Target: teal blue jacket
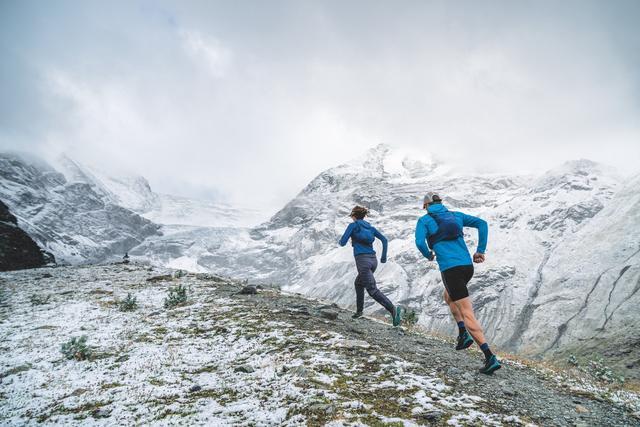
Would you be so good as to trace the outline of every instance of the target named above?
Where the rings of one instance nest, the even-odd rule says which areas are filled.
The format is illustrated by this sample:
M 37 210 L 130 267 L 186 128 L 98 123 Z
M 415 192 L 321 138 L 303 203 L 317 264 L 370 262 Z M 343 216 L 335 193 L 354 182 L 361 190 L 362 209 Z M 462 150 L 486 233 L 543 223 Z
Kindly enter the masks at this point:
M 419 219 L 416 226 L 415 237 L 415 242 L 417 247 L 425 258 L 432 260 L 432 256 L 431 249 L 435 252 L 437 262 L 441 271 L 444 271 L 453 267 L 472 264 L 472 260 L 463 237 L 460 237 L 454 240 L 443 240 L 435 243 L 433 248 L 428 247 L 427 238 L 437 232 L 438 226 L 435 220 L 428 213 Z M 472 227 L 478 229 L 479 240 L 476 252 L 480 253 L 484 253 L 486 249 L 488 234 L 488 227 L 487 222 L 479 218 L 459 212 L 453 212 L 460 227 Z M 435 204 L 428 207 L 429 213 L 436 213 L 446 212 L 447 208 L 441 204 Z

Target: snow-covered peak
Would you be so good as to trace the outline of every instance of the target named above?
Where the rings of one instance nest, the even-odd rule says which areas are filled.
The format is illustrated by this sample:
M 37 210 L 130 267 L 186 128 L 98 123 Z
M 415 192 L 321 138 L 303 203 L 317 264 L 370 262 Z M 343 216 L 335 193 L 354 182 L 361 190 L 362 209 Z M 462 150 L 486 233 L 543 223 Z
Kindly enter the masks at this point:
M 559 166 L 548 171 L 537 180 L 533 186 L 534 192 L 541 192 L 550 190 L 579 191 L 590 191 L 596 189 L 617 186 L 622 180 L 619 174 L 611 167 L 586 159 L 568 161 Z
M 411 179 L 422 178 L 436 174 L 440 175 L 448 169 L 442 165 L 429 151 L 422 151 L 402 149 L 386 144 L 378 144 L 359 156 L 343 164 L 326 171 L 319 176 L 330 176 L 333 180 L 337 179 L 355 177 L 364 179 L 373 178 L 396 179 Z

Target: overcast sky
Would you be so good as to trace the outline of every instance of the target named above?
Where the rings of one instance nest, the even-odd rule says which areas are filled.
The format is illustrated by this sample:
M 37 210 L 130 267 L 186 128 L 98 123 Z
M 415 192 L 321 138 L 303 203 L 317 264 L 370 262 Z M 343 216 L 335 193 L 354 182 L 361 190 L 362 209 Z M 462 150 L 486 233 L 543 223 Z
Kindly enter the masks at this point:
M 109 169 L 132 170 L 148 178 L 156 191 L 256 204 L 270 210 L 281 206 L 322 170 L 340 163 L 381 142 L 399 147 L 428 152 L 468 170 L 509 172 L 550 168 L 567 159 L 588 158 L 610 164 L 626 174 L 640 170 L 640 1 L 361 1 L 78 1 L 0 1 L 0 148 L 52 155 L 62 151 Z

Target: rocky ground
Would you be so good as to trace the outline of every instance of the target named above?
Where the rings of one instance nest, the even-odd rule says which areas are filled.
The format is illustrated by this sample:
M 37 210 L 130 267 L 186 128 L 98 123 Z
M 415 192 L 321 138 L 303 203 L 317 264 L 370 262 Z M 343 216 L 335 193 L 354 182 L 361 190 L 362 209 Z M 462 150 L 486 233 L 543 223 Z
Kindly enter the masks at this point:
M 134 424 L 236 425 L 640 425 L 640 401 L 637 394 L 616 386 L 607 386 L 580 372 L 562 372 L 503 357 L 504 368 L 489 377 L 478 373 L 482 355 L 475 350 L 455 353 L 452 340 L 430 336 L 405 328 L 394 328 L 379 319 L 350 320 L 350 311 L 276 290 L 248 288 L 256 293 L 241 293 L 246 284 L 212 275 L 155 269 L 141 265 L 107 265 L 103 266 L 47 268 L 0 274 L 0 424 L 8 425 L 45 423 L 113 425 Z M 187 287 L 187 301 L 172 308 L 164 307 L 170 288 Z M 79 336 L 87 336 L 87 348 L 79 347 L 63 356 L 62 345 Z M 131 311 L 120 311 L 128 292 L 137 299 L 137 307 Z

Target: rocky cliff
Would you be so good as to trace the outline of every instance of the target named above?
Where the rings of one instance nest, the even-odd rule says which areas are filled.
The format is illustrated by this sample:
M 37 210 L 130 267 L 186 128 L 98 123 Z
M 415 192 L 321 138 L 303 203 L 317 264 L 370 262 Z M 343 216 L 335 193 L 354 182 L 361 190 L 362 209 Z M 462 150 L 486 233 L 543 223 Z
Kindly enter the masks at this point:
M 10 213 L 8 208 L 0 199 L 0 271 L 5 271 L 32 268 L 40 267 L 49 262 L 54 262 L 53 256 L 42 251 L 38 246 L 23 230 L 19 228 L 16 217 Z

